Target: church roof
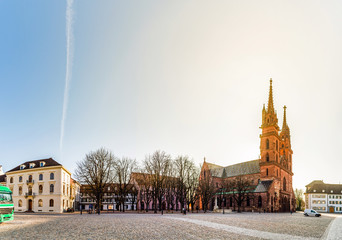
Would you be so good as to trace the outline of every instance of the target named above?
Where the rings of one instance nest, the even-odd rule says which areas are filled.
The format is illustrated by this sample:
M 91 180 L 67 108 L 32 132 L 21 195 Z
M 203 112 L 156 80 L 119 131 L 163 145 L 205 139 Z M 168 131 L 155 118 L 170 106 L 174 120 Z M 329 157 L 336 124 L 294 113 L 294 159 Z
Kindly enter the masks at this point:
M 237 176 L 251 174 L 258 173 L 260 172 L 259 159 L 255 160 L 240 163 L 224 167 L 217 165 L 209 163 L 207 163 L 210 171 L 211 175 L 215 177 L 219 177 L 224 178 Z
M 260 181 L 256 188 L 254 192 L 259 193 L 264 192 L 268 192 L 269 189 L 273 181 L 274 180 L 267 180 L 263 181 Z

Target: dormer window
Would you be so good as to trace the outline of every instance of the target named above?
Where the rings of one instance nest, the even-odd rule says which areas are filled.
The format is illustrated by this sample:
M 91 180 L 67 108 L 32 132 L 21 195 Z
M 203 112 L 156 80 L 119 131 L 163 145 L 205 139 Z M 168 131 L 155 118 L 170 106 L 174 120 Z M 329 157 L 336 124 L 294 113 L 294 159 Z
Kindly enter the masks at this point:
M 333 190 L 331 190 L 331 193 L 333 193 Z
M 34 163 L 30 163 L 29 168 L 32 168 L 36 165 Z
M 25 167 L 25 165 L 20 165 L 20 170 L 23 170 Z
M 325 192 L 325 190 L 322 190 L 322 192 Z
M 316 192 L 316 190 L 313 190 L 313 192 Z
M 45 166 L 45 162 L 40 162 L 40 167 L 44 167 Z

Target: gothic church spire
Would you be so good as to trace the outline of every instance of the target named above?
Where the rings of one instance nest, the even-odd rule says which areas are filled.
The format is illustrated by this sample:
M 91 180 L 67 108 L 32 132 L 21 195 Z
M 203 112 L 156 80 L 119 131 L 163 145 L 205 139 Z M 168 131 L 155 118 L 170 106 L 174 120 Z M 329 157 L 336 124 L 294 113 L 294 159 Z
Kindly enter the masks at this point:
M 268 113 L 274 113 L 273 97 L 272 81 L 272 78 L 270 78 L 270 83 L 269 96 L 267 110 Z

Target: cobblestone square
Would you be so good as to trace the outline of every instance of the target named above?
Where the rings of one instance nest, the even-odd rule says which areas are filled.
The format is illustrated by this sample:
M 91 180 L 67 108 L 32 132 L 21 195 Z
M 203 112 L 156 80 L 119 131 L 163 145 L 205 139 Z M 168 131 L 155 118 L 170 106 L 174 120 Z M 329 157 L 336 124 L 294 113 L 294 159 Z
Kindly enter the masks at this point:
M 305 217 L 300 213 L 291 214 L 287 213 L 272 214 L 270 213 L 243 213 L 239 214 L 195 213 L 184 215 L 178 213 L 168 214 L 124 213 L 105 213 L 100 215 L 88 214 L 16 214 L 14 221 L 5 223 L 0 226 L 0 238 L 3 239 L 320 239 L 326 236 L 330 228 L 330 224 L 335 219 L 334 216 L 323 216 L 319 218 L 313 217 Z

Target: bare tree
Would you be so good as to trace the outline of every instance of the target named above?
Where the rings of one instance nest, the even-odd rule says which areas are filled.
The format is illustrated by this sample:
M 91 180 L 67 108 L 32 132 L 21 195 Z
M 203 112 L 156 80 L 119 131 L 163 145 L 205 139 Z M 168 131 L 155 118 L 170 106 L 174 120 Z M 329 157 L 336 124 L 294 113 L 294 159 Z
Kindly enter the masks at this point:
M 242 203 L 246 201 L 248 197 L 250 197 L 251 184 L 249 180 L 240 176 L 235 177 L 237 178 L 232 179 L 228 179 L 225 181 L 224 188 L 225 188 L 227 192 L 231 192 L 232 196 L 238 207 L 238 212 L 241 212 Z
M 75 171 L 75 175 L 77 180 L 82 184 L 87 184 L 89 187 L 89 192 L 88 194 L 96 200 L 96 206 L 98 214 L 100 214 L 100 211 L 105 188 L 108 184 L 113 182 L 114 176 L 113 172 L 114 164 L 116 159 L 113 154 L 109 151 L 103 148 L 97 150 L 86 155 L 83 161 L 77 162 L 77 167 Z
M 176 186 L 177 180 L 175 177 L 175 169 L 173 165 L 174 164 L 170 164 L 169 169 L 168 167 L 167 177 L 165 180 L 164 187 L 165 185 L 165 199 L 167 203 L 167 210 L 174 210 L 175 201 L 176 191 Z
M 193 213 L 194 210 L 194 206 L 197 201 L 199 197 L 198 193 L 199 179 L 200 173 L 200 169 L 197 167 L 196 166 L 192 160 L 191 163 L 187 172 L 186 177 L 186 189 L 187 187 L 186 201 L 188 205 L 188 210 L 191 203 L 191 207 Z
M 165 191 L 166 190 L 165 185 L 165 181 L 167 177 L 168 168 L 169 168 L 171 160 L 171 157 L 163 151 L 156 151 L 151 155 L 147 156 L 144 161 L 144 169 L 147 174 L 151 175 L 151 181 L 153 201 L 154 212 L 157 213 L 157 207 L 160 211 L 162 207 L 162 203 Z M 159 202 L 158 207 L 157 205 Z
M 202 207 L 205 213 L 207 211 L 208 207 L 208 205 L 212 199 L 215 193 L 215 189 L 212 178 L 210 175 L 210 174 L 209 170 L 204 170 L 202 175 L 200 177 L 199 182 L 198 193 L 200 197 L 200 199 L 202 203 Z
M 131 197 L 130 200 L 131 205 L 131 209 L 134 210 L 134 204 L 137 198 L 138 190 L 137 191 L 136 187 L 132 186 L 133 187 L 129 190 L 131 191 L 129 192 Z M 135 210 L 139 209 L 137 207 L 137 202 L 136 205 Z
M 131 190 L 133 186 L 130 182 L 131 177 L 131 173 L 134 172 L 137 167 L 137 161 L 129 158 L 120 158 L 122 159 L 117 159 L 117 160 L 114 165 L 115 175 L 115 179 L 117 184 L 116 193 L 118 201 L 122 207 L 122 209 L 123 213 L 125 210 L 125 204 L 127 197 Z
M 187 181 L 187 176 L 189 172 L 189 168 L 191 167 L 191 163 L 187 156 L 178 156 L 173 162 L 174 168 L 175 166 L 176 182 L 176 189 L 177 199 L 178 199 L 181 206 L 181 208 L 185 208 L 186 202 L 187 188 L 186 179 Z

